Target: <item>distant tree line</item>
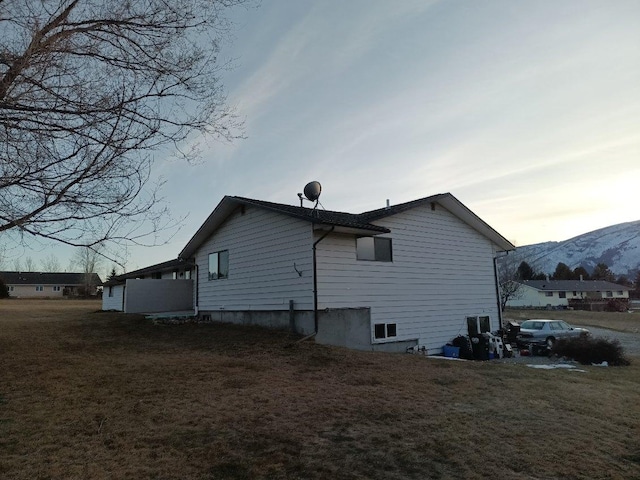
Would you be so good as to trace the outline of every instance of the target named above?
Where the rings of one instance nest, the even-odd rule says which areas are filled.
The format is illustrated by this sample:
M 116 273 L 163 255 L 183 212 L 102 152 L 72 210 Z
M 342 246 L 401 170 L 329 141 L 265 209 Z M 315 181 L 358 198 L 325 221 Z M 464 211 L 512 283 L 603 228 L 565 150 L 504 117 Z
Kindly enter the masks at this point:
M 616 277 L 605 263 L 598 263 L 591 274 L 582 266 L 572 269 L 562 261 L 558 263 L 553 274 L 549 275 L 535 271 L 526 261 L 522 261 L 518 267 L 517 272 L 518 280 L 544 280 L 548 278 L 551 280 L 596 280 L 607 281 L 627 285 L 632 285 L 626 276 Z

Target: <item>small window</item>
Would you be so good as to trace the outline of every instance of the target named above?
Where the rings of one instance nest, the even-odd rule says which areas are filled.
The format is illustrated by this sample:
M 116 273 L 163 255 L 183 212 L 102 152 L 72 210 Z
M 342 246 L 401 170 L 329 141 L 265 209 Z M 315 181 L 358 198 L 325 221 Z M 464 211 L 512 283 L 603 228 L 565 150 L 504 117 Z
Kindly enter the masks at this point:
M 617 291 L 617 295 L 619 296 L 623 296 L 624 294 L 624 292 L 622 291 Z
M 383 324 L 385 323 L 374 324 L 374 335 L 376 339 L 382 339 L 392 337 L 397 337 L 397 326 L 395 323 Z
M 392 242 L 390 238 L 368 237 L 361 237 L 356 239 L 356 254 L 357 260 L 363 260 L 387 262 L 392 262 Z
M 187 279 L 191 279 L 191 270 L 186 270 L 184 273 L 184 278 Z
M 553 297 L 553 292 L 547 291 L 546 293 L 545 291 L 545 296 L 548 297 Z
M 9 292 L 13 292 L 14 290 L 14 286 L 9 286 L 8 288 Z
M 36 286 L 35 289 L 38 292 L 42 292 L 43 290 L 43 286 Z
M 212 280 L 224 278 L 228 278 L 229 268 L 229 255 L 228 250 L 223 250 L 225 251 L 221 251 L 209 254 L 209 266 L 208 279 Z
M 606 294 L 607 297 L 613 297 L 613 292 L 611 291 L 607 291 Z
M 174 279 L 174 280 L 178 278 L 178 273 L 177 271 L 173 271 L 172 274 L 172 279 Z
M 566 298 L 566 291 L 562 291 L 558 292 L 559 294 L 559 298 Z
M 577 291 L 573 291 L 572 293 L 574 297 L 577 296 Z
M 52 288 L 54 292 L 59 292 L 61 289 L 61 287 L 59 286 L 53 286 Z
M 111 297 L 113 297 L 113 287 L 111 286 L 109 286 L 108 292 L 108 296 Z

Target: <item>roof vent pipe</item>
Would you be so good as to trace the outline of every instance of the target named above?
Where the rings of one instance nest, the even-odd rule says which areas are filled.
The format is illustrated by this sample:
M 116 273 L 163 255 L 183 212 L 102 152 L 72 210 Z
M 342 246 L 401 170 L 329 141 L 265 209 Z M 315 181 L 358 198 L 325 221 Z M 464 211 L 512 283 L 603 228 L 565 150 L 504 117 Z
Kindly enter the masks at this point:
M 585 281 L 583 280 L 583 276 L 584 275 L 580 274 L 580 282 L 581 282 Z
M 386 199 L 386 209 L 390 209 L 390 200 L 388 199 Z

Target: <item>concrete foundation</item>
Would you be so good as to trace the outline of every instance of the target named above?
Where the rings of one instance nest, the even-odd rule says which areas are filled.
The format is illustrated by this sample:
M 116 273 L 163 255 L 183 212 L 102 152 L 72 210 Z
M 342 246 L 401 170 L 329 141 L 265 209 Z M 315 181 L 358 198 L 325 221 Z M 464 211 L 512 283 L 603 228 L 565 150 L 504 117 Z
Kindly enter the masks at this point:
M 345 308 L 343 309 L 326 309 L 318 312 L 318 331 L 315 337 L 315 341 L 320 344 L 339 346 L 357 350 L 393 352 L 406 352 L 407 348 L 417 345 L 417 340 L 410 340 L 372 344 L 371 337 L 370 308 Z M 277 311 L 200 311 L 200 317 L 214 322 L 223 322 L 246 325 L 258 325 L 266 327 L 293 331 L 298 334 L 307 335 L 314 333 L 314 312 L 309 310 Z

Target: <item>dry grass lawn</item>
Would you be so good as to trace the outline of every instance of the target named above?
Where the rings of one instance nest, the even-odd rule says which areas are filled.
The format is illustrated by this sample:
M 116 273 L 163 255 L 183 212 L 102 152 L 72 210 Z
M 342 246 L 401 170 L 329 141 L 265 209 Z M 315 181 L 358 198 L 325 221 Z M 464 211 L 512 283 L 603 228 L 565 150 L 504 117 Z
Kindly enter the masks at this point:
M 296 341 L 284 332 L 227 325 L 156 326 L 140 317 L 98 312 L 99 304 L 68 301 L 10 301 L 0 302 L 0 478 L 19 479 L 403 479 L 407 478 L 612 479 L 640 478 L 640 359 L 634 358 L 631 367 L 608 368 L 586 367 L 587 373 L 558 370 L 537 370 L 516 364 L 447 361 L 407 355 L 357 352 Z

